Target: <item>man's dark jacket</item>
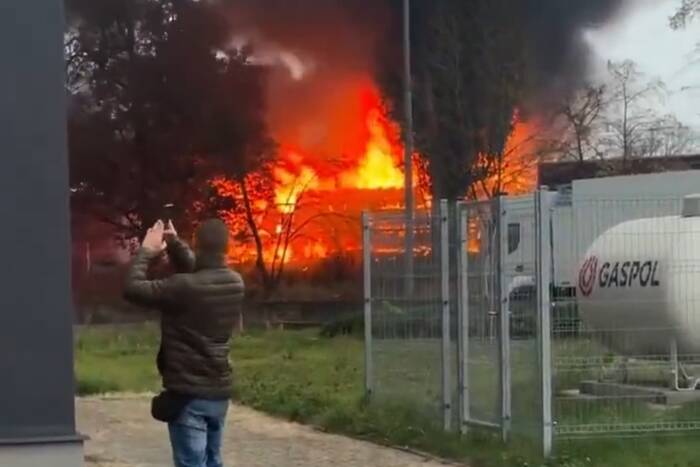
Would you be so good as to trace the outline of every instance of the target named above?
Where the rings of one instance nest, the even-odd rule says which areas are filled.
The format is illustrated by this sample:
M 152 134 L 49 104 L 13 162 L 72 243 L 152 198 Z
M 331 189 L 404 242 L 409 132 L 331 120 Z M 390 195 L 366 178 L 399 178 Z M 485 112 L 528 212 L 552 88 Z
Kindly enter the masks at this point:
M 215 252 L 198 252 L 197 258 L 184 242 L 176 239 L 168 241 L 167 252 L 178 273 L 164 280 L 148 280 L 149 263 L 158 255 L 142 248 L 137 254 L 132 264 L 126 281 L 125 298 L 135 304 L 159 309 L 161 313 L 161 347 L 158 357 L 158 366 L 165 389 L 181 394 L 198 398 L 217 399 L 230 397 L 232 384 L 232 372 L 229 360 L 229 343 L 240 308 L 244 292 L 244 284 L 241 276 L 226 266 L 223 254 Z

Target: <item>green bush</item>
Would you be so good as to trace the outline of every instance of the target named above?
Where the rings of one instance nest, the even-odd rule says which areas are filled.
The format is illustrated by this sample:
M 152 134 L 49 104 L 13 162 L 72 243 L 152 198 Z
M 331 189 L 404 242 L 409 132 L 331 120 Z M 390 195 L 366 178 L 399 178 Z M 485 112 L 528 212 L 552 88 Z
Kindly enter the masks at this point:
M 333 338 L 339 336 L 362 336 L 364 332 L 364 316 L 362 313 L 358 313 L 348 316 L 342 317 L 327 323 L 322 327 L 320 334 L 322 337 L 329 338 Z
M 76 385 L 76 391 L 79 396 L 97 395 L 109 393 L 118 392 L 123 389 L 116 382 L 91 375 L 85 375 L 77 380 Z

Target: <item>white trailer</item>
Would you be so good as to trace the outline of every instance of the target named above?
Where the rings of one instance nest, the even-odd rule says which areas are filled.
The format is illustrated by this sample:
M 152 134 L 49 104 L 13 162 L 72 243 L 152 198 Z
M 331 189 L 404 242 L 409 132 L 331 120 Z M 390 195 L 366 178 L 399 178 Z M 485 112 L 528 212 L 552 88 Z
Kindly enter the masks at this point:
M 594 241 L 609 229 L 624 222 L 638 219 L 681 215 L 683 198 L 688 195 L 700 193 L 700 170 L 683 171 L 575 180 L 569 190 L 551 191 L 542 196 L 542 201 L 551 211 L 552 265 L 552 280 L 555 291 L 574 297 L 577 285 L 579 270 L 583 257 Z M 506 197 L 502 200 L 501 209 L 504 216 L 502 227 L 505 231 L 503 262 L 501 266 L 505 285 L 509 293 L 520 288 L 534 286 L 535 262 L 535 204 L 534 195 Z
M 552 245 L 551 265 L 553 290 L 552 329 L 566 335 L 579 333 L 578 320 L 582 320 L 612 349 L 633 358 L 660 357 L 667 351 L 671 363 L 672 387 L 678 390 L 693 390 L 700 387 L 700 378 L 689 376 L 687 365 L 679 360 L 679 353 L 697 356 L 700 351 L 700 316 L 697 287 L 697 266 L 700 255 L 700 203 L 697 196 L 700 192 L 700 170 L 611 177 L 574 181 L 570 189 L 547 193 L 541 200 L 551 213 L 550 229 Z M 504 254 L 500 263 L 501 277 L 507 287 L 511 317 L 511 336 L 518 332 L 530 338 L 533 334 L 528 301 L 534 300 L 536 252 L 535 197 L 507 197 L 501 203 Z M 688 200 L 694 201 L 691 215 L 688 210 Z M 525 314 L 520 317 L 519 306 L 524 305 Z
M 700 192 L 700 170 L 685 171 L 610 177 L 573 181 L 570 193 L 559 193 L 553 202 L 552 211 L 553 279 L 556 288 L 576 288 L 579 268 L 584 254 L 597 238 L 611 228 L 624 222 L 638 219 L 681 215 L 683 197 Z
M 613 227 L 624 222 L 638 219 L 681 215 L 683 197 L 700 192 L 700 169 L 652 174 L 607 177 L 574 181 L 569 190 L 551 191 L 542 196 L 542 201 L 551 211 L 552 265 L 552 279 L 555 293 L 572 297 L 576 295 L 579 269 L 584 255 L 597 238 Z M 525 196 L 505 197 L 501 206 L 504 215 L 503 227 L 506 231 L 502 269 L 508 293 L 523 287 L 534 287 L 535 263 L 535 201 L 532 195 Z

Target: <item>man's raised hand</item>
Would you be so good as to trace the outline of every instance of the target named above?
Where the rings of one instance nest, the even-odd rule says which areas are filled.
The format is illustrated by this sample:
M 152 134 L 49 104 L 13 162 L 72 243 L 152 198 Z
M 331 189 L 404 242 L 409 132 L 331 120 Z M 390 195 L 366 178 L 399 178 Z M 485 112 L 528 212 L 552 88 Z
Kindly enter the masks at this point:
M 165 226 L 162 220 L 158 220 L 151 228 L 149 228 L 143 240 L 142 245 L 143 248 L 153 253 L 160 253 L 167 247 L 164 240 Z
M 169 240 L 176 239 L 178 236 L 177 232 L 172 222 L 172 220 L 169 220 L 166 227 L 165 226 L 164 236 L 165 240 Z

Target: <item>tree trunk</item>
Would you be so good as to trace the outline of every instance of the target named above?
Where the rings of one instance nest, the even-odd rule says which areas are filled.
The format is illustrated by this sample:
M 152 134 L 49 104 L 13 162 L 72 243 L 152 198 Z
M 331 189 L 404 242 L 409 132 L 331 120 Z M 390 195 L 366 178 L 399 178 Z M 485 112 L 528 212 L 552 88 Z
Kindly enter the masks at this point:
M 269 273 L 265 264 L 264 255 L 264 249 L 258 228 L 255 221 L 244 177 L 238 179 L 243 197 L 247 223 L 252 234 L 253 235 L 256 247 L 256 268 L 262 279 L 264 288 L 266 293 L 269 292 L 271 284 Z

